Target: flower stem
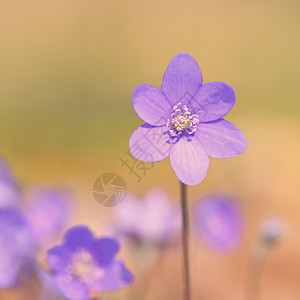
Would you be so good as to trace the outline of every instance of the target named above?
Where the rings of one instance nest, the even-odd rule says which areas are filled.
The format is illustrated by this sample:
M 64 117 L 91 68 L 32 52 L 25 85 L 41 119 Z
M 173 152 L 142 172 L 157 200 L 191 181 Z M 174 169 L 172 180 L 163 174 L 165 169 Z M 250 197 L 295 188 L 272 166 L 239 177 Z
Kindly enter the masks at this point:
M 181 201 L 182 223 L 182 239 L 183 261 L 183 276 L 184 284 L 183 299 L 186 300 L 190 300 L 191 298 L 190 285 L 191 287 L 190 281 L 190 277 L 189 256 L 189 218 L 187 204 L 187 187 L 185 184 L 181 183 Z
M 252 255 L 249 265 L 248 278 L 248 286 L 246 292 L 246 300 L 260 300 L 261 298 L 261 280 L 262 274 L 266 259 L 267 253 L 267 249 L 262 245 L 258 243 L 255 247 L 254 252 Z

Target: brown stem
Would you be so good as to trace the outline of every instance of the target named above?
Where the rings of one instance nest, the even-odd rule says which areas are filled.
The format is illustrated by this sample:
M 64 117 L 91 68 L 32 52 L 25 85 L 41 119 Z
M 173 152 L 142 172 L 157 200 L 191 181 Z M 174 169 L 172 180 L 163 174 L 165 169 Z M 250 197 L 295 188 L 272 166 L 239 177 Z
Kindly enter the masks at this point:
M 187 205 L 187 187 L 185 184 L 181 183 L 181 201 L 182 223 L 182 234 L 183 266 L 183 278 L 184 282 L 183 299 L 186 300 L 190 300 L 191 298 L 190 285 L 191 287 L 190 281 L 190 277 L 189 256 L 189 217 Z
M 260 300 L 261 298 L 261 279 L 264 266 L 266 259 L 267 254 L 267 250 L 264 246 L 259 243 L 255 246 L 255 248 L 251 258 L 248 268 L 249 268 L 248 277 L 248 286 L 246 292 L 246 300 Z

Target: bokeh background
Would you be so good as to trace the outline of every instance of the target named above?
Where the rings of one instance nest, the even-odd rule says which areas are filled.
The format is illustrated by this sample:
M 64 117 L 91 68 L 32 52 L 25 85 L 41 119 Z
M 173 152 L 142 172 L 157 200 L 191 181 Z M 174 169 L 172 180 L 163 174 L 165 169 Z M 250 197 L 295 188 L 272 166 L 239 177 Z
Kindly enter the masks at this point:
M 104 232 L 104 224 L 111 211 L 95 203 L 91 192 L 93 183 L 98 176 L 106 172 L 116 172 L 125 178 L 129 190 L 140 196 L 152 186 L 165 187 L 176 203 L 179 192 L 179 185 L 167 159 L 154 167 L 139 184 L 118 159 L 128 150 L 128 138 L 141 122 L 131 106 L 131 92 L 140 82 L 160 86 L 163 73 L 171 58 L 180 51 L 188 52 L 197 60 L 204 75 L 204 82 L 223 81 L 234 87 L 237 95 L 236 105 L 227 117 L 245 133 L 249 146 L 245 153 L 232 159 L 224 160 L 212 159 L 207 178 L 199 185 L 189 189 L 191 207 L 195 200 L 210 191 L 219 191 L 238 198 L 244 212 L 244 236 L 237 251 L 229 255 L 216 254 L 203 247 L 193 247 L 194 296 L 205 299 L 243 299 L 248 262 L 259 224 L 263 218 L 274 215 L 282 217 L 287 224 L 286 235 L 269 257 L 262 276 L 263 299 L 300 300 L 300 235 L 299 162 L 300 145 L 299 132 L 300 24 L 299 19 L 300 1 L 236 1 L 232 0 L 194 1 L 107 1 L 103 0 L 73 1 L 1 1 L 0 20 L 0 150 L 24 185 L 40 183 L 59 186 L 66 185 L 73 189 L 77 199 L 73 223 L 88 223 L 97 232 Z M 167 254 L 152 277 L 147 299 L 180 299 L 180 253 Z M 0 299 L 21 299 L 24 291 L 0 292 Z M 124 299 L 135 287 L 133 286 L 114 295 L 111 299 Z

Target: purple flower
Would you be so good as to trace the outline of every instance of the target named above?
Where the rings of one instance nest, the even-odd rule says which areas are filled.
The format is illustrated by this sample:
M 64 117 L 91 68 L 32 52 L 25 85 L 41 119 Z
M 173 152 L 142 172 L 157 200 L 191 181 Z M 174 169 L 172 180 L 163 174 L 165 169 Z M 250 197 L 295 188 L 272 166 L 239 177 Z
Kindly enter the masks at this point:
M 164 159 L 169 155 L 172 168 L 180 181 L 189 185 L 195 185 L 199 183 L 205 178 L 209 164 L 209 156 L 216 158 L 230 158 L 245 151 L 247 144 L 245 137 L 237 127 L 222 118 L 230 111 L 235 102 L 235 92 L 227 83 L 217 82 L 202 84 L 202 73 L 195 59 L 186 53 L 178 53 L 170 62 L 165 72 L 160 89 L 154 86 L 143 84 L 139 85 L 134 91 L 132 100 L 134 109 L 142 120 L 146 122 L 133 132 L 129 142 L 130 149 L 134 157 L 145 162 L 156 162 Z
M 30 273 L 37 268 L 34 258 L 44 243 L 51 241 L 59 235 L 68 220 L 72 206 L 69 194 L 51 189 L 38 188 L 32 189 L 25 205 L 21 202 L 23 197 L 20 190 L 19 185 L 8 165 L 0 157 L 0 289 L 12 287 L 19 283 Z
M 0 289 L 8 288 L 17 285 L 24 276 L 19 275 L 31 272 L 35 267 L 34 256 L 38 253 L 39 249 L 43 247 L 45 243 L 51 241 L 59 235 L 66 223 L 71 205 L 69 200 L 69 195 L 56 191 L 48 189 L 35 189 L 30 195 L 30 203 L 24 208 L 15 204 L 13 208 L 6 207 L 0 208 Z
M 54 240 L 63 230 L 70 218 L 72 207 L 72 198 L 70 194 L 66 192 L 47 188 L 33 188 L 28 194 L 28 204 L 25 209 L 26 218 L 31 231 L 35 239 L 35 242 L 39 245 L 43 245 Z
M 173 205 L 168 196 L 163 190 L 157 189 L 152 189 L 145 194 L 141 202 L 131 194 L 127 194 L 126 199 L 118 206 L 114 210 L 114 221 L 113 226 L 116 231 L 122 235 L 128 237 L 134 241 L 140 243 L 147 242 L 155 244 L 164 244 L 172 241 L 178 232 L 180 223 L 179 213 L 175 206 Z
M 241 238 L 242 234 L 242 220 L 241 211 L 236 201 L 230 198 L 223 196 L 212 195 L 200 200 L 195 207 L 194 215 L 195 227 L 197 235 L 201 239 L 212 248 L 220 252 L 226 252 L 234 250 Z
M 125 267 L 122 261 L 116 259 L 115 257 L 118 252 L 120 247 L 118 242 L 114 239 L 110 238 L 104 238 L 96 239 L 88 228 L 84 226 L 75 226 L 66 232 L 62 245 L 50 249 L 47 253 L 47 261 L 53 273 L 55 284 L 62 295 L 68 299 L 75 300 L 84 300 L 91 299 L 91 293 L 96 292 L 112 292 L 130 284 L 133 280 L 133 276 L 129 270 Z
M 18 284 L 20 278 L 19 273 L 28 271 L 31 267 L 32 255 L 35 250 L 35 246 L 34 241 L 25 219 L 19 210 L 10 208 L 0 209 L 0 281 L 0 289 L 10 288 Z

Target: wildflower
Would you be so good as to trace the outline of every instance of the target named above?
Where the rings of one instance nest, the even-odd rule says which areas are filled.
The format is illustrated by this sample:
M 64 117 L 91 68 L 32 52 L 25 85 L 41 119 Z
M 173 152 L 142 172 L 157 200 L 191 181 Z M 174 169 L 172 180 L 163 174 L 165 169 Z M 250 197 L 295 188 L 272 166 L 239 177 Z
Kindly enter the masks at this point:
M 180 181 L 189 185 L 195 185 L 199 183 L 205 178 L 209 165 L 209 156 L 216 158 L 230 158 L 245 151 L 247 144 L 245 137 L 239 129 L 229 122 L 222 118 L 230 111 L 235 102 L 235 94 L 233 89 L 224 82 L 214 82 L 202 84 L 202 74 L 198 65 L 194 58 L 186 53 L 178 53 L 170 62 L 163 77 L 161 88 L 145 84 L 141 84 L 134 90 L 132 99 L 133 107 L 140 118 L 147 123 L 140 126 L 131 136 L 129 144 L 132 153 L 135 158 L 148 162 L 158 162 L 169 156 L 172 168 Z M 138 144 L 148 155 L 139 156 L 134 151 L 134 147 Z
M 28 205 L 25 208 L 25 213 L 28 224 L 37 244 L 43 245 L 54 240 L 63 230 L 71 216 L 72 204 L 72 197 L 70 193 L 49 188 L 36 187 L 31 189 L 27 194 Z
M 1 208 L 0 211 L 0 283 L 0 289 L 4 289 L 12 287 L 16 285 L 20 282 L 20 274 L 21 272 L 25 273 L 30 272 L 31 268 L 32 255 L 35 250 L 35 246 L 34 241 L 25 219 L 19 210 L 12 208 Z
M 109 238 L 104 238 L 96 239 L 88 228 L 84 226 L 75 226 L 68 230 L 64 237 L 62 245 L 50 249 L 47 253 L 47 261 L 53 273 L 55 285 L 63 296 L 72 300 L 82 300 L 91 299 L 91 295 L 95 292 L 110 292 L 118 290 L 122 287 L 130 284 L 133 280 L 133 276 L 129 270 L 125 267 L 123 262 L 115 258 L 120 248 L 119 244 L 115 239 Z
M 38 269 L 35 261 L 35 257 L 39 251 L 43 248 L 45 243 L 53 240 L 60 234 L 67 222 L 72 206 L 70 194 L 60 191 L 47 188 L 39 188 L 31 189 L 26 204 L 21 202 L 24 198 L 21 192 L 20 185 L 7 164 L 0 157 L 0 258 L 0 289 L 9 288 L 19 284 L 26 276 L 20 276 L 25 274 L 27 275 Z
M 179 212 L 170 200 L 168 195 L 162 189 L 150 189 L 140 201 L 132 194 L 127 194 L 125 201 L 114 209 L 114 221 L 113 226 L 117 233 L 127 237 L 138 244 L 145 243 L 150 243 L 154 245 L 163 245 L 172 242 L 178 233 L 180 223 Z
M 199 201 L 196 205 L 194 213 L 195 227 L 197 236 L 205 242 L 210 247 L 220 252 L 225 252 L 232 251 L 237 245 L 241 238 L 242 232 L 242 218 L 240 209 L 238 205 L 234 200 L 224 196 L 211 195 L 213 196 L 207 196 Z

